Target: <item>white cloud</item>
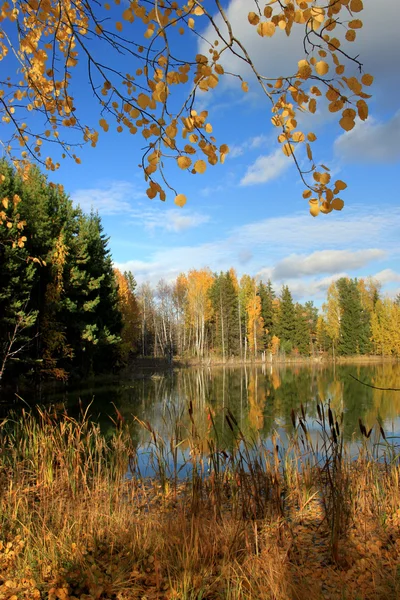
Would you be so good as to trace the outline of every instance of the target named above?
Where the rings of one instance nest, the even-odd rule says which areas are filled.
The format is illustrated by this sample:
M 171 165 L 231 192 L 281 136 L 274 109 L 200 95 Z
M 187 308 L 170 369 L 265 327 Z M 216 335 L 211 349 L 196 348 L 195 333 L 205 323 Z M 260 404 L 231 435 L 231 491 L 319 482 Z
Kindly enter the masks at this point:
M 133 223 L 142 225 L 149 231 L 161 230 L 175 233 L 179 233 L 210 221 L 210 216 L 186 209 L 170 209 L 161 204 L 156 208 L 152 206 L 146 195 L 136 189 L 131 183 L 124 181 L 116 181 L 103 187 L 80 189 L 72 194 L 73 202 L 78 205 L 86 212 L 93 210 L 97 211 L 103 216 L 123 215 Z M 144 198 L 146 199 L 144 203 L 137 202 Z
M 83 211 L 88 212 L 92 209 L 99 212 L 102 215 L 113 215 L 127 213 L 131 208 L 130 200 L 136 200 L 145 196 L 145 195 L 136 189 L 131 183 L 124 181 L 111 182 L 111 183 L 104 187 L 81 189 L 76 190 L 72 195 L 73 202 L 77 205 L 79 204 Z
M 341 250 L 328 250 L 318 251 L 308 255 L 293 254 L 278 262 L 273 270 L 272 277 L 276 280 L 285 280 L 289 278 L 301 278 L 301 277 L 325 273 L 334 274 L 339 272 L 344 269 L 351 271 L 363 267 L 372 261 L 384 258 L 386 254 L 382 249 L 366 249 L 364 250 L 351 251 Z
M 233 144 L 230 144 L 230 151 L 228 157 L 231 158 L 236 158 L 242 155 L 247 151 L 256 149 L 263 145 L 271 145 L 271 136 L 259 135 L 254 137 L 250 138 L 242 143 L 237 145 Z
M 228 234 L 209 243 L 183 246 L 150 248 L 147 258 L 141 261 L 128 261 L 119 268 L 132 270 L 139 283 L 148 279 L 155 284 L 161 277 L 171 281 L 181 272 L 208 266 L 215 271 L 226 270 L 234 265 L 238 266 L 239 275 L 244 272 L 258 274 L 264 278 L 273 276 L 275 266 L 285 264 L 284 259 L 292 254 L 301 254 L 308 257 L 314 253 L 319 261 L 320 270 L 313 273 L 311 267 L 303 279 L 291 277 L 289 282 L 299 298 L 303 292 L 305 298 L 322 294 L 333 277 L 337 277 L 352 269 L 352 276 L 357 275 L 357 270 L 369 260 L 380 259 L 386 251 L 389 260 L 396 260 L 400 227 L 400 208 L 385 210 L 384 206 L 373 208 L 360 205 L 339 214 L 333 213 L 324 218 L 313 219 L 303 213 L 271 218 L 233 228 Z M 327 250 L 336 251 L 328 262 Z M 318 273 L 328 273 L 328 277 L 317 278 Z M 371 250 L 369 245 L 372 238 L 376 249 Z M 334 265 L 338 272 L 333 273 Z M 361 259 L 364 252 L 366 259 Z
M 284 31 L 279 31 L 271 38 L 262 38 L 257 35 L 255 28 L 249 24 L 247 17 L 250 10 L 257 12 L 256 2 L 249 2 L 249 0 L 231 0 L 225 10 L 228 19 L 232 27 L 234 36 L 241 41 L 261 74 L 270 77 L 287 76 L 297 71 L 297 61 L 304 57 L 303 41 L 304 28 L 295 25 L 288 39 Z M 394 82 L 399 66 L 393 57 L 400 55 L 400 37 L 398 33 L 398 21 L 395 17 L 398 10 L 398 0 L 364 0 L 364 9 L 360 17 L 363 21 L 364 26 L 357 34 L 357 41 L 351 44 L 344 41 L 342 48 L 351 55 L 358 54 L 363 62 L 365 69 L 375 75 L 378 80 L 389 78 Z M 226 51 L 220 59 L 226 71 L 248 76 L 249 69 L 246 63 L 231 52 Z M 210 40 L 215 39 L 215 31 L 211 24 L 202 33 L 203 38 Z M 219 14 L 215 19 L 217 25 L 224 36 L 228 37 L 225 24 Z M 207 55 L 210 46 L 200 38 L 199 43 L 199 51 Z M 240 56 L 242 50 L 235 44 L 233 48 Z
M 379 272 L 374 275 L 374 278 L 381 282 L 382 285 L 387 285 L 387 284 L 400 282 L 400 274 L 396 272 L 389 268 L 383 270 Z
M 196 227 L 209 221 L 210 219 L 208 215 L 192 212 L 181 213 L 183 212 L 178 209 L 169 209 L 165 211 L 141 211 L 136 215 L 136 219 L 144 221 L 144 225 L 148 230 L 153 231 L 157 229 L 161 229 L 172 232 L 179 233 L 191 228 Z
M 276 178 L 288 168 L 293 163 L 285 156 L 279 147 L 276 151 L 271 154 L 259 156 L 252 165 L 249 166 L 244 176 L 240 181 L 240 185 L 243 186 L 265 183 Z
M 364 122 L 358 120 L 355 127 L 351 131 L 343 133 L 335 142 L 335 151 L 340 157 L 348 162 L 362 162 L 366 161 L 375 162 L 390 162 L 395 161 L 400 158 L 400 110 L 393 117 L 385 122 L 381 122 L 371 118 Z

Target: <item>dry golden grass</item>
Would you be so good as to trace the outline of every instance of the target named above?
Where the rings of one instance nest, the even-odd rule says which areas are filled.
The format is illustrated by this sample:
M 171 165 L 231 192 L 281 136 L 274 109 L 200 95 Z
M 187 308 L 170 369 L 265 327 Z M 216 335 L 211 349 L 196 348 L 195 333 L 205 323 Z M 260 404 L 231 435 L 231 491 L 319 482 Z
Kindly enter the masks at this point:
M 356 462 L 348 460 L 332 415 L 320 419 L 326 434 L 323 458 L 314 452 L 301 423 L 284 462 L 275 454 L 262 453 L 262 448 L 246 447 L 243 439 L 234 454 L 221 457 L 212 443 L 209 448 L 211 472 L 205 477 L 198 475 L 176 485 L 160 474 L 151 481 L 139 477 L 135 464 L 136 453 L 127 429 L 120 427 L 108 442 L 85 416 L 77 422 L 66 415 L 43 412 L 35 416 L 28 414 L 3 424 L 0 433 L 0 600 L 47 598 L 51 600 L 140 599 L 318 600 L 327 598 L 345 600 L 393 600 L 400 597 L 400 527 L 399 464 L 395 455 L 385 462 L 374 459 L 365 446 Z M 193 431 L 191 458 L 197 474 L 204 468 L 204 459 L 196 449 L 196 435 Z M 299 452 L 301 436 L 308 445 L 308 456 Z M 228 426 L 235 427 L 233 417 L 228 415 Z M 332 436 L 331 418 L 336 432 L 336 443 Z M 129 461 L 132 477 L 126 477 Z M 167 459 L 159 453 L 154 461 Z

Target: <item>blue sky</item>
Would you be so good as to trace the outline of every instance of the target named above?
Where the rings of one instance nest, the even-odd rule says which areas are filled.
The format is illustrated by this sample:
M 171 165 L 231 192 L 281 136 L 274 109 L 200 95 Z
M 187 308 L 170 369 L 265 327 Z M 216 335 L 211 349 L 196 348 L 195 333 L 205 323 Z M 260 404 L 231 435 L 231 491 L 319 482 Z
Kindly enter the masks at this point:
M 194 176 L 172 169 L 170 175 L 175 187 L 189 199 L 183 210 L 174 206 L 172 194 L 165 203 L 145 197 L 146 187 L 139 168 L 143 140 L 125 133 L 110 132 L 101 136 L 97 148 L 85 148 L 81 153 L 82 165 L 65 162 L 50 178 L 62 183 L 75 201 L 88 211 L 92 207 L 101 214 L 116 266 L 132 271 L 139 283 L 148 280 L 155 284 L 161 277 L 170 280 L 183 271 L 206 266 L 217 271 L 234 267 L 239 272 L 272 279 L 277 290 L 285 281 L 298 299 L 312 299 L 319 305 L 331 280 L 341 276 L 374 276 L 381 280 L 384 291 L 392 295 L 400 290 L 399 243 L 400 235 L 400 210 L 398 186 L 400 159 L 400 69 L 397 58 L 400 54 L 400 40 L 396 18 L 398 0 L 365 0 L 364 26 L 356 46 L 366 71 L 375 76 L 369 118 L 365 123 L 359 122 L 351 132 L 345 133 L 323 107 L 303 124 L 318 135 L 314 150 L 319 160 L 332 168 L 334 175 L 348 183 L 343 211 L 311 218 L 307 203 L 301 196 L 303 188 L 295 169 L 279 148 L 270 121 L 269 109 L 249 78 L 250 92 L 245 96 L 237 83 L 229 82 L 199 98 L 200 108 L 207 108 L 218 143 L 228 143 L 231 152 L 224 165 L 208 168 L 206 174 Z M 248 0 L 232 0 L 225 4 L 236 32 L 250 50 L 257 63 L 274 76 L 293 71 L 302 55 L 300 36 L 288 38 L 281 34 L 271 39 L 260 38 L 247 22 Z M 195 53 L 198 42 L 194 36 L 184 42 Z M 243 68 L 228 58 L 223 66 L 233 70 Z M 91 99 L 83 98 L 90 113 Z M 204 51 L 200 41 L 197 50 Z

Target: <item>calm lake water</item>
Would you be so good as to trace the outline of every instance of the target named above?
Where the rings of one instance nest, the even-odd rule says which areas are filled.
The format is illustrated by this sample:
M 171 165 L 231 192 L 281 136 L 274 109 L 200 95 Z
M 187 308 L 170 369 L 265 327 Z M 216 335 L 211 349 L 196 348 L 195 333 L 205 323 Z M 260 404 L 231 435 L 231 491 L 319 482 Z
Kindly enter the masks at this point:
M 109 416 L 115 417 L 114 405 L 130 425 L 133 439 L 142 448 L 150 438 L 149 432 L 131 417 L 136 416 L 142 421 L 147 422 L 166 440 L 177 435 L 183 440 L 190 435 L 191 429 L 188 407 L 191 400 L 198 434 L 204 439 L 217 435 L 219 444 L 229 449 L 234 441 L 224 416 L 228 409 L 234 414 L 245 436 L 251 439 L 258 437 L 267 442 L 275 430 L 283 437 L 292 430 L 291 409 L 298 410 L 303 403 L 311 431 L 316 431 L 317 401 L 330 401 L 332 407 L 337 413 L 344 412 L 344 435 L 348 442 L 360 440 L 359 419 L 369 428 L 381 423 L 387 435 L 397 437 L 400 433 L 400 392 L 382 391 L 363 386 L 349 375 L 353 375 L 365 383 L 379 387 L 400 388 L 400 362 L 379 364 L 274 366 L 276 365 L 209 368 L 186 368 L 163 373 L 150 372 L 132 373 L 129 379 L 85 382 L 74 389 L 57 393 L 42 392 L 40 399 L 33 393 L 23 395 L 29 404 L 51 402 L 56 404 L 64 403 L 71 414 L 78 414 L 79 398 L 84 408 L 92 401 L 89 412 L 93 419 L 98 420 L 105 434 L 110 434 L 114 426 Z M 182 442 L 180 450 L 184 451 L 186 443 Z M 210 413 L 214 422 L 214 430 L 211 422 Z

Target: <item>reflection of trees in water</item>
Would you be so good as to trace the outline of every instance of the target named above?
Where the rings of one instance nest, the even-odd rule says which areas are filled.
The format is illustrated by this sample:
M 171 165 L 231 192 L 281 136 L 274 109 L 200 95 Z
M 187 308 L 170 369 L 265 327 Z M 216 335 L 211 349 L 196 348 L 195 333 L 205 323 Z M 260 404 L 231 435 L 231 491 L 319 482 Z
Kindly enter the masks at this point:
M 247 437 L 260 436 L 267 439 L 277 427 L 291 428 L 291 410 L 299 411 L 301 403 L 305 407 L 311 426 L 316 414 L 316 404 L 318 400 L 325 402 L 329 399 L 334 410 L 339 413 L 344 409 L 345 413 L 344 429 L 346 439 L 360 436 L 358 424 L 359 417 L 369 427 L 373 426 L 378 418 L 384 422 L 392 421 L 400 415 L 400 393 L 379 391 L 363 386 L 348 375 L 352 374 L 366 383 L 380 387 L 400 387 L 400 363 L 386 363 L 367 365 L 336 365 L 334 370 L 331 365 L 303 366 L 279 366 L 273 365 L 232 367 L 183 369 L 124 382 L 94 383 L 64 395 L 70 410 L 78 412 L 78 399 L 81 398 L 84 408 L 93 399 L 89 414 L 99 421 L 104 432 L 109 433 L 114 425 L 107 415 L 115 415 L 113 402 L 130 426 L 135 443 L 143 442 L 149 438 L 149 434 L 133 421 L 132 416 L 148 422 L 167 439 L 176 434 L 178 425 L 181 438 L 191 436 L 192 426 L 188 412 L 188 404 L 192 402 L 196 433 L 207 445 L 207 440 L 214 439 L 220 446 L 233 447 L 238 431 L 232 432 L 224 417 L 229 409 L 235 417 L 243 434 Z M 60 401 L 59 395 L 49 400 Z

